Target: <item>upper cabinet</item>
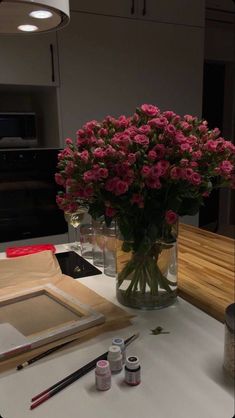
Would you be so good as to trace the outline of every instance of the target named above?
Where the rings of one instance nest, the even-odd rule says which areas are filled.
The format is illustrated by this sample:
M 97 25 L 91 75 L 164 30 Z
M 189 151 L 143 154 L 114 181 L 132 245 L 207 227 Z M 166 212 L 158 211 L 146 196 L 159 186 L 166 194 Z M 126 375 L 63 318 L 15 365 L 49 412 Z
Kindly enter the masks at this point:
M 204 16 L 205 0 L 118 0 L 120 1 L 112 0 L 80 0 L 79 2 L 76 0 L 71 0 L 70 3 L 72 12 L 73 11 L 98 14 L 148 20 L 159 22 L 197 26 L 204 26 Z
M 70 9 L 73 11 L 83 12 L 90 13 L 108 15 L 112 16 L 129 17 L 133 17 L 136 15 L 138 6 L 137 1 L 139 0 L 98 0 L 100 1 L 94 0 L 83 0 L 79 1 L 75 0 L 70 0 Z
M 143 19 L 150 20 L 167 23 L 188 25 L 191 26 L 204 26 L 204 18 L 205 0 L 134 0 L 138 3 L 137 8 L 139 16 Z
M 44 86 L 58 85 L 58 72 L 56 42 L 56 33 L 51 33 L 49 34 L 20 35 L 16 36 L 0 35 L 0 84 L 10 84 Z

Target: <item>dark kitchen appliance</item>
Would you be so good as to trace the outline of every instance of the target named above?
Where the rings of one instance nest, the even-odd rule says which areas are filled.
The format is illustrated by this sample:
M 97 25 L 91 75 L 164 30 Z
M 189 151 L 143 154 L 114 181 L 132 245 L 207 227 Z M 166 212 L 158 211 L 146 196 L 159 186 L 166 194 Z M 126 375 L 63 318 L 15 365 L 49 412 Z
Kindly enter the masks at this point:
M 68 233 L 68 227 L 62 211 L 57 208 L 56 200 L 57 186 L 54 179 L 56 169 L 58 149 L 39 149 L 37 150 L 14 150 L 0 151 L 0 242 L 6 242 L 31 238 Z
M 0 112 L 0 148 L 19 148 L 36 147 L 38 144 L 37 137 L 36 120 L 36 116 L 34 112 L 22 113 L 17 112 L 5 113 Z

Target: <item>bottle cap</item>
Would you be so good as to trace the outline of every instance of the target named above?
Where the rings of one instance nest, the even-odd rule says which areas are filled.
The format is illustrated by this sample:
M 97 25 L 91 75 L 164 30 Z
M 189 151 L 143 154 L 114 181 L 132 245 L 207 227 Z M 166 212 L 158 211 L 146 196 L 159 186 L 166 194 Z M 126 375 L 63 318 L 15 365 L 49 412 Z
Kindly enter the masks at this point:
M 105 360 L 101 360 L 96 363 L 96 371 L 100 374 L 105 374 L 110 370 L 109 361 Z
M 138 357 L 134 356 L 129 356 L 126 360 L 126 367 L 131 370 L 136 370 L 140 365 L 140 363 Z
M 121 352 L 125 347 L 124 339 L 119 337 L 115 337 L 114 339 L 113 337 L 112 344 L 112 345 L 117 346 L 119 346 L 121 348 Z
M 109 347 L 108 356 L 108 357 L 110 360 L 114 360 L 118 359 L 121 355 L 121 350 L 119 346 L 117 346 L 113 345 Z

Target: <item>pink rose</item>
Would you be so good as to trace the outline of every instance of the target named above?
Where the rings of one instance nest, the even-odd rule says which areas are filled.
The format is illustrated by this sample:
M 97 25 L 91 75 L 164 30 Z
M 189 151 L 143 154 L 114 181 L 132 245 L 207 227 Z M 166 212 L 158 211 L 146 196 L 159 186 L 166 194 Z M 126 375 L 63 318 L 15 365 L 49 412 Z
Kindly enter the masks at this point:
M 108 130 L 105 128 L 101 128 L 98 132 L 99 135 L 103 137 L 103 136 L 107 136 L 108 134 Z
M 147 135 L 151 130 L 150 126 L 148 125 L 143 125 L 139 127 L 138 130 L 140 134 L 142 134 Z
M 108 179 L 105 184 L 105 190 L 109 191 L 110 192 L 114 192 L 117 182 L 120 179 L 117 177 L 113 177 L 115 178 Z
M 145 177 L 149 176 L 150 172 L 151 172 L 151 168 L 149 166 L 145 165 L 144 165 L 141 170 L 141 173 L 143 177 Z
M 106 207 L 105 212 L 106 216 L 112 218 L 116 213 L 117 212 L 116 209 L 115 209 L 111 207 Z
M 202 123 L 203 124 L 199 125 L 198 129 L 201 134 L 205 134 L 208 130 L 207 126 L 206 125 Z
M 157 157 L 157 155 L 155 151 L 154 150 L 150 150 L 148 153 L 148 159 L 151 161 L 155 161 Z
M 166 173 L 170 165 L 168 161 L 166 160 L 162 160 L 158 162 L 157 165 L 160 169 L 161 173 L 161 176 L 164 176 Z
M 134 164 L 136 161 L 136 155 L 134 153 L 129 153 L 131 154 L 128 154 L 127 158 L 128 160 L 129 165 L 130 164 Z
M 99 123 L 95 120 L 93 120 L 88 122 L 83 126 L 87 129 L 90 130 L 95 130 L 93 129 L 98 128 L 100 127 Z
M 99 159 L 103 159 L 104 158 L 106 154 L 105 152 L 102 148 L 98 147 L 99 148 L 96 148 L 93 152 L 94 157 Z
M 172 111 L 164 111 L 163 114 L 163 116 L 167 118 L 169 120 L 170 120 L 177 115 Z
M 185 152 L 189 152 L 193 149 L 192 148 L 186 141 L 186 143 L 182 143 L 180 146 L 181 151 Z
M 188 122 L 184 121 L 183 122 L 182 121 L 180 125 L 181 127 L 184 131 L 188 131 L 192 130 L 192 127 Z
M 160 189 L 161 187 L 161 183 L 159 179 L 160 178 L 148 178 L 146 181 L 147 188 L 148 187 L 152 189 Z
M 73 144 L 73 142 L 71 138 L 67 138 L 65 141 L 66 145 L 68 146 Z
M 214 140 L 209 140 L 205 145 L 205 149 L 206 149 L 211 152 L 215 152 L 218 144 L 218 141 Z
M 166 150 L 165 145 L 163 144 L 157 144 L 154 148 L 154 152 L 155 150 L 158 156 L 158 158 L 163 158 L 165 154 Z
M 122 128 L 126 128 L 129 124 L 130 119 L 123 115 L 121 115 L 118 120 L 119 122 L 119 126 Z
M 98 174 L 99 178 L 107 178 L 109 173 L 108 172 L 107 168 L 99 168 L 98 170 Z
M 89 158 L 89 154 L 87 150 L 85 150 L 81 152 L 80 157 L 83 162 L 87 163 Z
M 196 118 L 190 115 L 186 114 L 185 116 L 184 114 L 184 120 L 189 123 L 191 123 L 195 121 L 196 119 Z
M 176 132 L 176 128 L 171 124 L 170 124 L 166 126 L 165 131 L 168 135 L 173 136 L 174 136 Z
M 125 193 L 128 189 L 128 185 L 127 182 L 120 180 L 119 180 L 116 185 L 115 191 L 115 195 L 121 195 Z
M 196 160 L 197 160 L 201 159 L 202 155 L 202 152 L 200 150 L 192 152 L 192 158 Z
M 174 180 L 179 180 L 181 177 L 182 173 L 182 169 L 179 167 L 173 167 L 170 172 L 170 177 Z
M 224 161 L 220 163 L 219 167 L 220 171 L 222 174 L 227 174 L 225 175 L 231 174 L 231 171 L 232 173 L 234 167 L 233 166 L 230 161 L 226 160 L 224 160 Z
M 159 108 L 156 107 L 156 106 L 148 104 L 142 104 L 144 105 L 140 105 L 142 106 L 140 107 L 143 112 L 144 113 L 148 116 L 152 117 L 156 116 L 159 112 Z
M 179 115 L 177 115 L 173 117 L 172 123 L 175 125 L 176 125 L 180 122 L 181 118 Z
M 83 129 L 79 129 L 76 133 L 78 137 L 79 136 L 80 138 L 84 138 L 85 136 L 85 131 Z
M 143 197 L 139 194 L 133 194 L 131 199 L 131 203 L 133 204 L 137 204 L 140 208 L 143 208 L 144 206 L 144 201 Z
M 158 128 L 160 129 L 166 127 L 168 123 L 168 120 L 164 117 L 159 117 L 157 118 L 156 118 L 149 120 L 148 125 L 153 128 Z
M 74 165 L 73 161 L 68 161 L 66 166 L 64 170 L 64 171 L 67 176 L 71 176 L 73 174 L 74 170 Z
M 167 224 L 171 225 L 175 224 L 178 218 L 178 216 L 174 211 L 170 210 L 168 210 L 165 214 L 165 219 L 167 223 Z
M 177 131 L 175 137 L 176 142 L 180 144 L 183 143 L 184 143 L 188 140 L 187 139 L 185 136 L 182 132 L 183 131 Z
M 93 174 L 92 170 L 87 170 L 89 171 L 84 172 L 83 177 L 84 182 L 87 183 L 88 183 L 94 180 L 94 172 Z
M 149 144 L 149 138 L 146 136 L 142 134 L 137 134 L 136 136 L 135 134 L 134 141 L 135 142 L 145 147 L 147 147 Z
M 64 186 L 65 184 L 65 180 L 61 174 L 60 173 L 56 173 L 55 176 L 55 180 L 58 185 L 60 185 Z
M 193 172 L 193 173 L 189 178 L 190 182 L 194 185 L 196 186 L 200 185 L 202 180 L 201 179 L 201 175 L 199 173 Z

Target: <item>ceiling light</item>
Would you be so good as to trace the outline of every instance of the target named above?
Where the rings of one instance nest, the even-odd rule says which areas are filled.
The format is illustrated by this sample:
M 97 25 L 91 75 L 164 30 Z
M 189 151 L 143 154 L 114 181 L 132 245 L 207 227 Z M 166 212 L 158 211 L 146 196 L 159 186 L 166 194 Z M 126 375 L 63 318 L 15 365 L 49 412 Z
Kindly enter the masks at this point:
M 69 0 L 0 0 L 0 33 L 9 34 L 16 34 L 20 35 L 26 32 L 31 33 L 35 33 L 46 32 L 59 29 L 63 27 L 68 23 L 70 18 L 69 7 Z M 37 18 L 36 29 L 35 28 L 35 22 Z M 26 29 L 21 27 L 27 25 Z M 30 28 L 30 26 L 34 26 L 34 28 Z
M 37 19 L 45 19 L 49 18 L 53 16 L 52 12 L 45 10 L 35 10 L 37 11 L 33 11 L 28 15 L 30 16 Z
M 18 28 L 20 31 L 29 32 L 33 32 L 39 29 L 38 28 L 38 27 L 34 25 L 30 25 L 27 24 L 23 25 L 18 26 Z

